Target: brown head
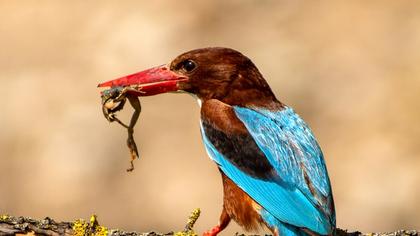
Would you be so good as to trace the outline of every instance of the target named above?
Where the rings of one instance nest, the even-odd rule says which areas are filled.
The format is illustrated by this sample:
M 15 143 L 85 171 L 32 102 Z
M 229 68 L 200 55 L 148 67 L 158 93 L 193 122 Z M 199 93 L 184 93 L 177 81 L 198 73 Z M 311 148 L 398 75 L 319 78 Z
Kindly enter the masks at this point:
M 139 86 L 139 89 L 145 93 L 142 96 L 154 95 L 159 93 L 175 91 L 186 92 L 193 94 L 203 101 L 211 99 L 216 99 L 230 105 L 274 107 L 280 105 L 276 99 L 269 86 L 261 74 L 251 60 L 237 51 L 232 49 L 217 47 L 206 48 L 193 50 L 180 55 L 169 64 L 147 70 L 114 80 L 103 83 L 99 85 L 100 87 L 111 86 Z

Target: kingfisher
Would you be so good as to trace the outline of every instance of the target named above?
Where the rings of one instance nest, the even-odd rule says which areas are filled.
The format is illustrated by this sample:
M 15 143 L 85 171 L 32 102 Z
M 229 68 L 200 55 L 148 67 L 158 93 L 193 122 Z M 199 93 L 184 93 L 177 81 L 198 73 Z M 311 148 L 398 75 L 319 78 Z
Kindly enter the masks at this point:
M 251 60 L 236 50 L 220 47 L 210 47 L 190 51 L 180 55 L 168 64 L 163 65 L 99 84 L 99 87 L 114 87 L 119 86 L 135 88 L 130 90 L 138 96 L 147 96 L 170 92 L 189 93 L 195 97 L 201 107 L 201 133 L 203 142 L 208 155 L 216 164 L 221 174 L 223 186 L 223 206 L 218 225 L 203 234 L 206 236 L 215 236 L 228 226 L 231 220 L 236 221 L 245 231 L 255 230 L 264 225 L 275 235 L 335 235 L 336 222 L 334 203 L 330 181 L 321 149 L 308 125 L 304 121 L 293 109 L 278 100 L 265 79 Z

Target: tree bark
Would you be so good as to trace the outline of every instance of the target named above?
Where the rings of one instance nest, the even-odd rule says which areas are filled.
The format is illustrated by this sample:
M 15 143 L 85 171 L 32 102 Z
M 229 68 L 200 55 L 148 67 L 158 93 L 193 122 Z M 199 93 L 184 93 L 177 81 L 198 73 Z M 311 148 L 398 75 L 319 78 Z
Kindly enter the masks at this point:
M 69 235 L 77 235 L 81 236 L 94 235 L 130 236 L 173 236 L 171 235 L 180 236 L 190 236 L 197 235 L 192 229 L 193 226 L 199 215 L 199 211 L 192 214 L 189 219 L 184 231 L 176 233 L 172 232 L 166 233 L 148 232 L 144 233 L 134 232 L 128 232 L 121 230 L 108 229 L 104 226 L 100 226 L 95 216 L 92 216 L 90 222 L 82 220 L 77 220 L 73 222 L 57 222 L 48 217 L 42 220 L 37 220 L 27 217 L 16 217 L 5 215 L 0 216 L 0 235 L 44 235 L 48 236 Z M 337 229 L 337 236 L 418 236 L 418 230 L 399 230 L 394 232 L 382 233 L 372 233 L 350 232 L 341 229 Z M 243 234 L 238 234 L 237 232 L 236 236 L 246 236 Z

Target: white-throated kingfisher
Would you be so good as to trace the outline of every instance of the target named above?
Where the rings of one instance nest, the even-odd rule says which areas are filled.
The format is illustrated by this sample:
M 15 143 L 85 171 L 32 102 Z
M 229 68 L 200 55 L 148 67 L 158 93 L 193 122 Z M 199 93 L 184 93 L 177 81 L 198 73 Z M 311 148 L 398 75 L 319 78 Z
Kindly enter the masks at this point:
M 201 105 L 201 131 L 204 144 L 210 158 L 217 164 L 222 177 L 224 192 L 223 208 L 218 226 L 203 234 L 215 236 L 225 228 L 232 218 L 246 230 L 253 230 L 262 225 L 267 226 L 274 235 L 334 235 L 336 225 L 334 203 L 329 179 L 322 152 L 313 134 L 307 124 L 289 107 L 277 100 L 268 84 L 251 60 L 233 49 L 213 47 L 189 51 L 175 58 L 171 63 L 99 84 L 100 87 L 133 86 L 140 90 L 137 96 L 146 96 L 169 92 L 186 92 L 194 95 Z

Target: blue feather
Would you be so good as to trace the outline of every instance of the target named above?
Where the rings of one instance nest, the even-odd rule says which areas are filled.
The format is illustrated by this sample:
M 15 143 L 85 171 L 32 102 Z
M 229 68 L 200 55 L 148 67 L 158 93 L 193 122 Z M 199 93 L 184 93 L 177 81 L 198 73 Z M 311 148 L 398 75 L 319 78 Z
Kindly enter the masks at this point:
M 330 184 L 322 153 L 311 131 L 305 123 L 290 107 L 276 112 L 263 109 L 253 109 L 238 107 L 234 107 L 235 112 L 277 173 L 279 178 L 271 180 L 263 180 L 252 177 L 240 170 L 222 155 L 207 138 L 203 128 L 202 132 L 203 140 L 209 155 L 219 166 L 224 173 L 260 205 L 264 208 L 260 213 L 262 217 L 269 225 L 273 223 L 279 231 L 284 230 L 286 234 L 290 235 L 299 227 L 304 227 L 323 235 L 330 234 L 335 226 L 335 217 L 332 205 L 332 197 Z M 309 186 L 305 178 L 309 180 L 312 186 Z
M 271 214 L 264 209 L 262 209 L 260 213 L 262 217 L 268 226 L 276 228 L 278 231 L 278 235 L 285 236 L 307 236 L 309 235 L 305 232 L 296 227 L 286 223 L 280 221 Z

